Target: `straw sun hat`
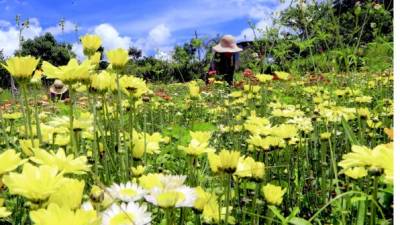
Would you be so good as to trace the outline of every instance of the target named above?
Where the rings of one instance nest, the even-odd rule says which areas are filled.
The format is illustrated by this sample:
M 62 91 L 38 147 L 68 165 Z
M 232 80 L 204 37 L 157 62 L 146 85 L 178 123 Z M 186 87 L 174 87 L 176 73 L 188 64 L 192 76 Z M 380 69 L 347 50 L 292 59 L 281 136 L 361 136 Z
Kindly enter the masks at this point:
M 234 53 L 242 51 L 243 49 L 237 46 L 235 39 L 232 35 L 224 35 L 220 40 L 220 41 L 217 45 L 213 47 L 213 50 L 216 52 L 223 53 L 227 52 L 230 53 Z
M 61 80 L 55 80 L 53 84 L 50 87 L 50 92 L 57 94 L 61 94 L 65 93 L 68 89 L 66 85 L 65 86 Z

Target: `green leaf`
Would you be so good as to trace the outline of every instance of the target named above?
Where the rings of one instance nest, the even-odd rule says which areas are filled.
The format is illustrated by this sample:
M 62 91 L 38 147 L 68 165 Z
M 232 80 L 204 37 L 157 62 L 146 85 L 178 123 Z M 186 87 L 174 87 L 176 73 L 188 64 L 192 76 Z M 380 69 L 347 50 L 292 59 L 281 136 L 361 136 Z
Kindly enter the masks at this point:
M 272 211 L 275 216 L 279 218 L 280 221 L 285 221 L 286 219 L 280 212 L 280 210 L 274 206 L 270 206 L 269 204 L 268 208 Z
M 348 123 L 344 120 L 342 118 L 342 125 L 344 129 L 345 133 L 349 140 L 352 145 L 360 145 L 360 144 L 357 139 L 350 127 Z
M 287 220 L 288 218 L 290 222 L 290 219 L 294 218 L 300 211 L 299 207 L 295 207 L 287 218 Z
M 241 183 L 240 186 L 241 188 L 249 190 L 255 190 L 257 186 L 256 183 L 252 182 L 243 182 L 245 183 Z
M 293 217 L 295 218 L 291 218 L 289 221 L 289 224 L 298 225 L 313 225 L 310 222 L 302 218 L 297 217 Z
M 202 122 L 195 122 L 192 127 L 192 131 L 214 131 L 216 130 L 216 126 L 210 123 Z

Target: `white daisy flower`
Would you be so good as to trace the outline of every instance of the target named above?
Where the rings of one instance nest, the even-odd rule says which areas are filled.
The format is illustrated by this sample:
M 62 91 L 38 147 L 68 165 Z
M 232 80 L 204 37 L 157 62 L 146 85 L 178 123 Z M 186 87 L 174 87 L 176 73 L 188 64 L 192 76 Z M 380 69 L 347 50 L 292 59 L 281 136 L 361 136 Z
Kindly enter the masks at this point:
M 112 198 L 121 200 L 122 201 L 127 202 L 131 202 L 139 200 L 145 196 L 146 192 L 143 188 L 139 187 L 136 183 L 129 182 L 125 184 L 119 184 L 119 185 L 114 183 L 111 187 L 107 188 L 107 192 Z
M 120 205 L 114 203 L 113 205 L 103 212 L 102 217 L 102 221 L 101 225 L 145 225 L 150 224 L 151 220 L 151 213 L 147 211 L 147 207 L 144 205 L 140 206 L 138 203 L 132 202 L 127 203 L 123 203 Z
M 174 189 L 164 189 L 154 188 L 149 195 L 145 196 L 146 201 L 150 202 L 154 205 L 159 206 L 163 208 L 178 207 L 193 207 L 197 197 L 195 189 L 187 186 L 182 186 Z
M 179 187 L 183 185 L 186 179 L 186 176 L 182 175 L 162 175 L 160 179 L 163 185 L 164 189 L 173 189 Z

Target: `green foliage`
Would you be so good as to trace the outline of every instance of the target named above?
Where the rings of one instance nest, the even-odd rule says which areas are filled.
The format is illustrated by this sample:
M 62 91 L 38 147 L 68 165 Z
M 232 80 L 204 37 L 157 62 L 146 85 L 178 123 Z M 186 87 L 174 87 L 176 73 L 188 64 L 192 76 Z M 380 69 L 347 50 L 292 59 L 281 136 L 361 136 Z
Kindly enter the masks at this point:
M 49 62 L 55 65 L 66 65 L 71 57 L 76 57 L 72 51 L 72 47 L 70 44 L 60 43 L 57 42 L 54 37 L 51 33 L 47 33 L 42 36 L 36 37 L 37 38 L 27 40 L 22 43 L 21 50 L 16 51 L 16 55 L 24 55 L 22 56 L 29 55 L 34 56 L 41 59 Z
M 4 89 L 0 89 L 0 105 L 3 104 L 8 101 L 12 99 L 12 94 L 10 90 Z
M 392 67 L 393 63 L 393 42 L 388 42 L 383 39 L 377 39 L 377 40 L 368 44 L 366 49 L 365 58 L 365 68 L 370 71 L 375 72 L 383 71 L 384 70 Z

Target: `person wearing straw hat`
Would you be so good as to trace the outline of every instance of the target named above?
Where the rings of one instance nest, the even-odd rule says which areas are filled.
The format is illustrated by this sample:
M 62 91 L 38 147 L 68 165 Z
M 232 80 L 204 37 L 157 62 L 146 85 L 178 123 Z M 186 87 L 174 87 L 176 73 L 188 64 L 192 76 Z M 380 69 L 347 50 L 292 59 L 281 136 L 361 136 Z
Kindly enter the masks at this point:
M 68 98 L 69 98 L 69 94 L 68 87 L 65 85 L 64 85 L 62 81 L 57 79 L 54 82 L 50 87 L 49 92 L 50 90 L 50 97 L 52 101 L 59 100 L 64 100 Z
M 243 49 L 237 46 L 235 39 L 232 35 L 224 35 L 220 40 L 218 44 L 213 47 L 213 60 L 212 58 L 209 74 L 215 74 L 223 76 L 223 78 L 229 85 L 233 85 L 234 72 L 238 65 L 239 59 L 239 54 Z

